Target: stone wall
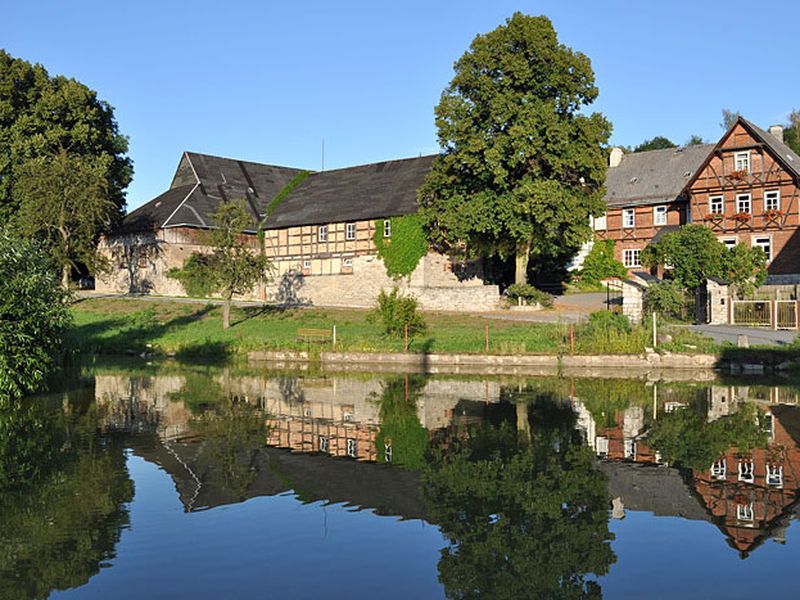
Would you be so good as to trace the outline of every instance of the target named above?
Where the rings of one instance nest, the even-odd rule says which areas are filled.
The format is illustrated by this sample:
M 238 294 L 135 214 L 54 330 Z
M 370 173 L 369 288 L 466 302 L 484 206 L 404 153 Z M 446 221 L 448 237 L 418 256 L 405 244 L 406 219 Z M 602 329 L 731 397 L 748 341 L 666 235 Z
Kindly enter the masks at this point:
M 397 285 L 406 293 L 417 298 L 422 308 L 428 310 L 467 311 L 484 311 L 499 308 L 499 286 L 483 284 L 479 264 L 453 265 L 448 257 L 433 253 L 423 257 L 414 272 L 409 277 L 394 281 L 386 273 L 385 267 L 375 251 L 345 258 L 323 255 L 304 260 L 274 258 L 275 272 L 272 281 L 239 298 L 245 300 L 267 301 L 290 305 L 310 305 L 344 307 L 371 307 L 381 290 Z M 168 276 L 169 270 L 180 267 L 193 252 L 208 252 L 210 248 L 202 243 L 204 233 L 196 230 L 175 228 L 148 234 L 131 234 L 116 236 L 101 243 L 101 252 L 110 260 L 112 272 L 96 279 L 96 291 L 111 293 L 142 293 L 169 296 L 186 296 L 182 284 Z

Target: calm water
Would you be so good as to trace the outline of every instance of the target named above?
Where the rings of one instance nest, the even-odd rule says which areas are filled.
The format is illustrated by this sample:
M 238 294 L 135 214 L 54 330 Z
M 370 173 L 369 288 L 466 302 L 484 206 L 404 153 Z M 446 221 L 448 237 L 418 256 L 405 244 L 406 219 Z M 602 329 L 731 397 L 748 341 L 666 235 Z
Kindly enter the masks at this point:
M 163 365 L 122 364 L 94 367 L 66 379 L 64 389 L 0 411 L 0 598 L 360 598 L 724 597 L 797 596 L 800 541 L 795 517 L 800 476 L 800 389 L 785 381 L 722 381 L 704 382 L 626 379 L 447 377 L 442 376 L 342 374 Z

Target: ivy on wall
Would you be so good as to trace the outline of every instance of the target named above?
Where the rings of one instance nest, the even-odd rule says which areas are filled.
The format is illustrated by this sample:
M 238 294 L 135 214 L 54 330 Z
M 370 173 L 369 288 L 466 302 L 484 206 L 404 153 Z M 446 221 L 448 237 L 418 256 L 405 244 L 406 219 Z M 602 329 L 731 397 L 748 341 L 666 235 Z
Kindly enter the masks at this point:
M 267 206 L 266 211 L 266 215 L 264 220 L 265 222 L 277 208 L 282 201 L 295 189 L 302 183 L 305 181 L 310 174 L 310 171 L 301 171 L 291 179 L 271 200 Z
M 414 214 L 391 218 L 391 237 L 384 237 L 384 220 L 375 221 L 376 230 L 374 236 L 374 242 L 386 268 L 387 274 L 394 278 L 398 278 L 410 275 L 416 268 L 421 258 L 426 255 L 428 248 L 427 238 L 419 215 Z

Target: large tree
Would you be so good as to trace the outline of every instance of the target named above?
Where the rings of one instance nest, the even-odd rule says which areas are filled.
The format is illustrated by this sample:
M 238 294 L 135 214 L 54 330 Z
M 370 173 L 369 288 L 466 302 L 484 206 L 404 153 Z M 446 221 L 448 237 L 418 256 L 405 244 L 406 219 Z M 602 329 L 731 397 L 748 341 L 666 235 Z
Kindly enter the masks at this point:
M 788 121 L 789 119 L 789 124 L 784 133 L 784 140 L 791 149 L 800 154 L 800 110 L 794 110 L 789 114 Z
M 634 152 L 640 152 L 663 149 L 675 148 L 677 145 L 669 139 L 663 136 L 655 136 L 654 138 L 645 140 L 634 149 Z
M 94 271 L 102 270 L 104 265 L 95 245 L 98 232 L 107 227 L 114 217 L 117 208 L 109 196 L 106 175 L 109 157 L 95 157 L 75 155 L 62 150 L 56 154 L 32 159 L 17 167 L 15 193 L 19 203 L 18 210 L 12 221 L 22 235 L 39 240 L 53 259 L 61 274 L 62 287 L 68 288 L 71 270 L 82 263 Z
M 477 36 L 466 53 L 455 63 L 455 75 L 435 110 L 441 152 L 419 194 L 421 214 L 431 242 L 441 250 L 475 256 L 516 257 L 515 283 L 525 283 L 529 258 L 549 263 L 569 255 L 591 236 L 589 216 L 602 214 L 606 157 L 604 147 L 610 134 L 611 125 L 600 113 L 582 114 L 580 109 L 593 103 L 598 93 L 589 58 L 560 43 L 551 22 L 545 17 L 530 17 L 517 12 L 504 24 L 488 34 Z
M 12 56 L 0 49 L 0 221 L 5 222 L 17 211 L 19 200 L 14 190 L 17 180 L 17 168 L 31 159 L 52 154 L 62 147 L 71 153 L 89 157 L 105 157 L 105 178 L 109 195 L 116 208 L 116 214 L 121 217 L 125 203 L 125 190 L 131 180 L 133 171 L 131 159 L 127 156 L 128 140 L 119 131 L 112 107 L 105 101 L 98 98 L 96 92 L 76 80 L 60 76 L 51 76 L 44 67 Z

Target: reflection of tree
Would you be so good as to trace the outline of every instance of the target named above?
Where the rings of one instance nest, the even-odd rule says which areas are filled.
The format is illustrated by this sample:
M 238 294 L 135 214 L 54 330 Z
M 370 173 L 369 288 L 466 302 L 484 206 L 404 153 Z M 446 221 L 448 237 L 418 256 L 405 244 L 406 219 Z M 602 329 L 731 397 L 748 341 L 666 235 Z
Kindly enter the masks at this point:
M 170 400 L 181 402 L 195 414 L 216 407 L 226 395 L 221 385 L 214 379 L 211 371 L 199 370 L 186 370 L 185 374 L 184 383 L 180 390 L 169 394 Z
M 604 476 L 593 468 L 593 456 L 573 430 L 574 417 L 570 408 L 550 402 L 537 402 L 534 406 L 530 438 L 525 430 L 506 423 L 496 427 L 485 425 L 451 441 L 449 448 L 436 456 L 425 474 L 425 492 L 432 519 L 439 524 L 451 544 L 442 551 L 439 567 L 440 577 L 449 598 L 507 598 L 600 597 L 600 585 L 585 578 L 588 574 L 603 575 L 614 561 L 608 528 L 608 499 Z
M 265 416 L 259 408 L 246 402 L 220 398 L 214 407 L 193 420 L 191 424 L 192 431 L 203 438 L 195 462 L 195 471 L 204 484 L 214 487 L 237 501 L 245 499 L 247 490 L 256 475 L 255 460 L 259 451 L 266 443 L 266 423 Z
M 123 447 L 111 438 L 96 439 L 97 418 L 93 408 L 84 413 L 46 411 L 41 404 L 5 408 L 0 419 L 3 428 L 0 472 L 4 475 L 0 480 L 0 598 L 44 598 L 53 590 L 75 587 L 86 583 L 99 569 L 101 563 L 113 558 L 120 531 L 129 522 L 125 504 L 133 499 L 133 484 L 126 471 Z
M 651 446 L 659 451 L 665 460 L 692 469 L 705 470 L 724 453 L 731 448 L 745 451 L 766 445 L 767 439 L 763 422 L 764 414 L 751 404 L 745 404 L 737 412 L 708 423 L 705 416 L 687 407 L 659 417 L 648 433 L 648 441 Z
M 380 407 L 380 415 L 381 427 L 376 439 L 378 462 L 387 461 L 386 448 L 391 446 L 391 463 L 413 469 L 420 469 L 424 466 L 429 437 L 427 430 L 420 423 L 417 413 L 417 400 L 427 381 L 425 377 L 412 375 L 387 379 L 384 383 L 381 396 L 376 400 Z

